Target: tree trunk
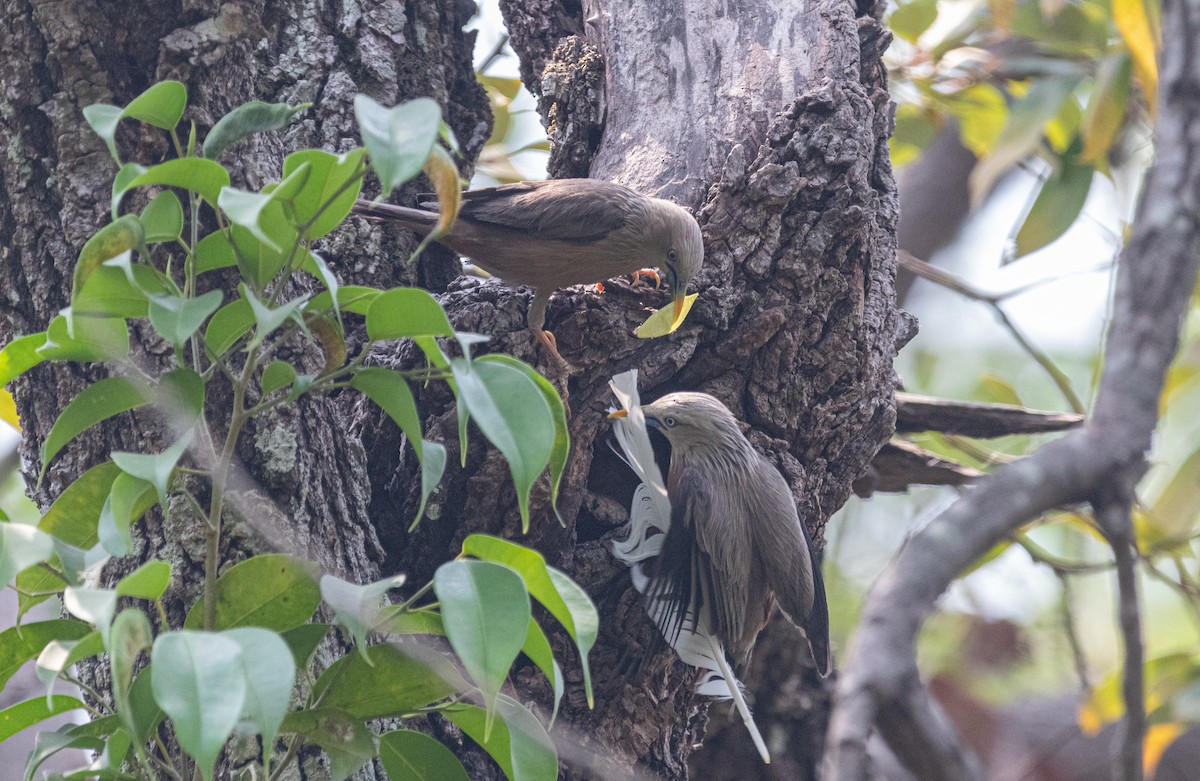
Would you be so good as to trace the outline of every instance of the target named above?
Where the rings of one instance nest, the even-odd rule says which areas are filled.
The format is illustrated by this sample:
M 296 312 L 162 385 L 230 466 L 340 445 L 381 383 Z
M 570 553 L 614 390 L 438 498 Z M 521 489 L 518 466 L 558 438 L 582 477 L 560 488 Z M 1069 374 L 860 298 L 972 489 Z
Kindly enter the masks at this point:
M 685 325 L 672 337 L 646 342 L 631 337 L 632 328 L 667 297 L 615 283 L 603 295 L 581 287 L 560 292 L 550 304 L 548 326 L 580 374 L 555 380 L 568 404 L 573 447 L 559 502 L 564 528 L 549 510 L 547 485 L 535 489 L 532 532 L 523 538 L 509 473 L 500 455 L 473 435 L 461 469 L 451 394 L 435 383 L 417 395 L 431 438 L 447 445 L 450 465 L 417 534 L 403 530 L 419 499 L 419 466 L 394 424 L 354 396 L 312 400 L 255 425 L 239 454 L 264 508 L 277 507 L 295 545 L 333 571 L 360 582 L 398 570 L 423 583 L 472 531 L 498 533 L 538 548 L 591 592 L 604 618 L 592 662 L 597 707 L 586 708 L 578 663 L 563 636 L 552 640 L 567 672 L 568 694 L 554 731 L 569 777 L 627 778 L 636 769 L 680 779 L 707 725 L 707 702 L 690 694 L 691 672 L 664 652 L 623 673 L 616 666 L 655 646 L 656 635 L 624 570 L 609 553 L 635 486 L 607 446 L 608 377 L 637 366 L 644 399 L 675 389 L 705 389 L 728 403 L 791 483 L 803 516 L 816 537 L 892 430 L 896 197 L 885 145 L 892 118 L 880 56 L 889 39 L 878 21 L 883 9 L 825 0 L 676 3 L 512 0 L 503 3 L 526 82 L 539 97 L 555 142 L 552 175 L 597 175 L 674 199 L 698 213 L 708 256 L 694 288 L 702 294 Z M 156 79 L 178 78 L 190 86 L 193 119 L 202 127 L 249 99 L 316 103 L 288 132 L 260 137 L 237 150 L 249 186 L 276 175 L 284 153 L 303 144 L 341 150 L 356 142 L 349 102 L 361 90 L 388 104 L 425 94 L 436 98 L 472 160 L 489 133 L 482 94 L 471 78 L 470 36 L 461 34 L 471 3 L 301 4 L 195 4 L 165 13 L 157 4 L 135 3 L 114 14 L 79 0 L 50 5 L 7 2 L 0 45 L 0 131 L 9 153 L 0 168 L 6 207 L 0 211 L 0 285 L 10 292 L 0 339 L 40 330 L 66 300 L 77 249 L 104 219 L 112 171 L 102 144 L 82 122 L 80 108 L 94 102 L 124 103 Z M 537 351 L 524 326 L 528 292 L 454 275 L 454 258 L 433 250 L 411 272 L 401 261 L 413 247 L 411 235 L 359 223 L 332 236 L 322 251 L 343 282 L 417 283 L 439 292 L 456 328 L 492 336 L 482 348 L 537 362 Z M 760 723 L 786 778 L 814 777 L 827 708 L 826 690 L 785 625 L 764 634 L 750 679 Z M 88 380 L 70 365 L 41 366 L 15 386 L 30 474 L 37 473 L 36 450 L 60 409 Z M 159 449 L 141 418 L 105 427 L 69 448 L 34 495 L 43 506 L 110 449 Z M 155 551 L 175 563 L 172 619 L 199 595 L 199 560 L 188 540 L 169 539 L 153 516 L 141 534 L 143 556 Z M 735 724 L 708 739 L 724 749 L 703 756 L 705 778 L 767 774 L 750 756 L 744 729 Z M 435 724 L 476 778 L 501 778 L 500 771 L 451 729 Z M 121 138 L 127 157 L 155 163 L 167 147 L 131 129 Z M 550 691 L 532 666 L 512 676 L 521 700 L 546 705 Z M 376 350 L 378 363 L 404 365 L 419 360 L 409 345 Z M 262 540 L 232 536 L 228 553 L 261 548 Z M 134 353 L 153 364 L 162 347 L 147 338 Z
M 891 38 L 878 21 L 882 8 L 856 9 L 848 3 L 700 2 L 665 6 L 655 0 L 622 4 L 560 0 L 501 0 L 525 80 L 537 96 L 552 139 L 551 175 L 606 177 L 676 201 L 698 213 L 706 241 L 706 264 L 695 286 L 701 296 L 684 326 L 672 337 L 647 342 L 631 337 L 632 329 L 666 297 L 611 284 L 602 296 L 591 288 L 562 291 L 551 303 L 548 321 L 562 351 L 581 373 L 555 381 L 568 403 L 573 449 L 558 505 L 568 527 L 555 524 L 544 489 L 534 502 L 534 526 L 526 539 L 591 592 L 604 620 L 591 664 L 597 687 L 595 711 L 583 702 L 578 668 L 568 669 L 569 693 L 554 732 L 575 777 L 618 778 L 641 769 L 662 778 L 685 778 L 693 748 L 705 736 L 707 702 L 690 694 L 691 674 L 667 651 L 628 673 L 617 666 L 656 647 L 657 636 L 624 569 L 610 554 L 634 488 L 633 476 L 609 451 L 605 412 L 611 375 L 638 367 L 644 399 L 675 389 L 704 389 L 723 399 L 750 428 L 749 434 L 789 479 L 804 518 L 817 537 L 894 426 L 892 357 L 899 327 L 894 302 L 896 195 L 886 148 L 892 113 L 880 56 Z M 748 681 L 777 764 L 761 766 L 737 718 L 709 738 L 712 749 L 697 756 L 703 778 L 815 778 L 828 711 L 828 686 L 815 675 L 794 629 L 784 624 L 764 634 Z M 433 510 L 418 534 L 382 533 L 390 565 L 424 580 L 473 531 L 519 537 L 519 517 L 500 455 L 472 439 L 464 470 L 451 473 L 433 499 Z M 444 299 L 456 327 L 493 336 L 486 348 L 537 361 L 536 348 L 524 329 L 523 304 L 494 284 L 461 279 Z M 415 512 L 419 471 L 396 430 L 377 411 L 361 412 L 372 477 L 372 516 L 386 524 Z M 431 386 L 419 403 L 457 463 L 453 407 L 445 390 Z M 515 677 L 523 701 L 549 702 L 544 681 L 531 669 Z M 387 357 L 400 363 L 414 359 L 403 347 Z

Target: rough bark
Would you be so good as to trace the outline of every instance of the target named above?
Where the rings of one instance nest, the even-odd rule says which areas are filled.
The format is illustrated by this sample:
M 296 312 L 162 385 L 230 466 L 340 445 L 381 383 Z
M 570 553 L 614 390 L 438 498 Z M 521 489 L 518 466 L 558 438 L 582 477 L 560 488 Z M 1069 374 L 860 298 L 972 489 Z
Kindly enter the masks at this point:
M 392 530 L 382 535 L 391 565 L 421 581 L 472 532 L 499 533 L 535 546 L 589 590 L 603 615 L 600 640 L 592 655 L 597 709 L 585 708 L 576 664 L 568 665 L 568 697 L 555 728 L 573 776 L 616 778 L 640 770 L 663 778 L 684 778 L 693 747 L 705 734 L 707 703 L 690 694 L 691 675 L 667 653 L 648 655 L 658 641 L 625 572 L 608 553 L 634 488 L 631 473 L 609 452 L 605 419 L 609 376 L 637 366 L 644 399 L 675 389 L 703 389 L 718 395 L 750 427 L 749 436 L 787 475 L 807 524 L 817 535 L 893 429 L 893 351 L 912 329 L 893 307 L 896 198 L 885 144 L 892 119 L 880 57 L 889 40 L 874 10 L 843 3 L 646 3 L 588 3 L 573 17 L 567 3 L 504 3 L 513 45 L 522 58 L 525 78 L 542 100 L 556 149 L 550 174 L 608 178 L 674 199 L 697 212 L 706 240 L 706 265 L 694 287 L 701 295 L 685 325 L 671 338 L 639 342 L 630 332 L 665 296 L 610 283 L 604 296 L 589 288 L 561 291 L 551 303 L 548 320 L 562 352 L 581 372 L 555 381 L 568 402 L 573 450 L 558 504 L 568 527 L 558 526 L 549 510 L 544 485 L 535 497 L 533 529 L 521 539 L 515 502 L 502 459 L 473 437 L 463 471 L 452 468 L 432 501 L 431 519 L 410 537 L 395 522 L 416 510 L 417 466 L 395 427 L 364 405 L 360 417 L 372 478 L 372 516 Z M 756 655 L 771 662 L 750 675 L 759 721 L 791 778 L 815 777 L 827 702 L 825 685 L 813 675 L 795 638 L 782 627 L 765 634 Z M 464 279 L 453 283 L 443 300 L 456 327 L 493 336 L 485 350 L 510 352 L 533 363 L 539 359 L 523 322 L 528 296 L 489 282 Z M 446 390 L 430 385 L 418 399 L 433 435 L 448 445 L 451 465 L 458 463 L 453 408 Z M 705 752 L 703 778 L 767 771 L 741 759 L 740 750 Z M 528 669 L 515 677 L 521 699 L 546 705 L 548 692 L 538 673 Z M 379 353 L 380 361 L 402 365 L 418 357 L 404 346 Z M 719 743 L 750 746 L 742 727 L 735 723 Z M 617 664 L 641 659 L 633 672 Z
M 1166 371 L 1178 349 L 1180 329 L 1196 279 L 1200 245 L 1200 142 L 1197 131 L 1200 66 L 1194 43 L 1200 35 L 1200 9 L 1193 3 L 1170 0 L 1163 4 L 1163 29 L 1173 33 L 1164 37 L 1160 58 L 1154 162 L 1147 175 L 1130 241 L 1120 256 L 1102 375 L 1094 412 L 1083 429 L 1056 441 L 1031 457 L 999 469 L 914 536 L 871 591 L 842 677 L 829 742 L 833 778 L 848 781 L 869 777 L 868 742 L 876 729 L 903 763 L 921 779 L 971 779 L 984 777 L 975 759 L 963 749 L 922 685 L 915 659 L 915 638 L 939 596 L 959 573 L 1014 530 L 1052 508 L 1072 503 L 1091 503 L 1098 526 L 1114 548 L 1120 596 L 1118 617 L 1124 648 L 1125 719 L 1123 745 L 1114 763 L 1114 777 L 1131 780 L 1142 778 L 1141 740 L 1145 725 L 1140 628 L 1133 564 L 1135 543 L 1130 514 L 1136 482 L 1144 472 Z
M 0 288 L 6 291 L 0 322 L 0 341 L 44 329 L 51 317 L 67 304 L 75 260 L 86 238 L 107 220 L 111 182 L 116 170 L 103 144 L 84 123 L 80 109 L 95 102 L 125 104 L 156 80 L 179 79 L 189 87 L 190 107 L 185 117 L 204 130 L 230 109 L 251 99 L 315 105 L 285 132 L 263 134 L 232 149 L 235 185 L 257 187 L 277 177 L 285 154 L 308 145 L 338 152 L 358 144 L 351 100 L 360 90 L 387 104 L 422 95 L 435 97 L 472 161 L 490 132 L 490 117 L 471 65 L 473 38 L 461 30 L 475 9 L 470 1 L 358 3 L 271 2 L 124 3 L 117 9 L 85 0 L 52 3 L 7 0 L 0 15 L 0 137 L 7 152 L 0 164 Z M 304 553 L 332 572 L 363 582 L 377 578 L 382 551 L 368 514 L 369 487 L 362 444 L 345 435 L 336 400 L 313 399 L 259 421 L 242 437 L 240 495 L 234 499 L 223 555 L 228 560 L 279 547 Z M 149 415 L 123 416 L 81 438 L 56 460 L 42 486 L 35 486 L 38 447 L 64 404 L 104 370 L 44 363 L 12 387 L 24 429 L 23 456 L 32 497 L 44 508 L 80 473 L 115 449 L 155 452 L 165 445 L 157 420 Z M 438 290 L 457 273 L 457 259 L 445 251 L 430 253 L 414 269 L 394 260 L 407 257 L 415 243 L 410 235 L 385 235 L 362 226 L 333 235 L 321 250 L 342 280 L 382 285 L 416 283 Z M 113 579 L 152 555 L 171 561 L 175 579 L 166 599 L 169 618 L 177 622 L 201 593 L 203 534 L 182 507 L 167 523 L 153 512 L 136 535 L 136 555 L 111 563 L 104 577 Z M 128 121 L 118 136 L 124 158 L 150 164 L 170 156 L 163 133 Z M 163 366 L 164 346 L 139 324 L 132 358 L 149 367 Z M 228 389 L 209 390 L 213 411 L 228 403 Z M 234 520 L 255 517 L 256 534 Z M 319 772 L 308 755 L 305 772 Z

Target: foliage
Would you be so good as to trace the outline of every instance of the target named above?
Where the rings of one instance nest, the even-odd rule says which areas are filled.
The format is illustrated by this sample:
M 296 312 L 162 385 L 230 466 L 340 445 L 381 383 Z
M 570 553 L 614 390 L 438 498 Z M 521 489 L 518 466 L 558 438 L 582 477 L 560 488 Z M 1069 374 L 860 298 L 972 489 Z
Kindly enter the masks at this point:
M 550 679 L 558 703 L 564 688 L 563 673 L 531 608 L 531 596 L 575 640 L 591 700 L 587 658 L 599 624 L 595 608 L 582 590 L 531 550 L 493 537 L 469 536 L 460 555 L 401 603 L 386 599 L 403 577 L 362 585 L 345 582 L 286 552 L 261 555 L 236 563 L 220 560 L 223 513 L 234 452 L 248 421 L 307 395 L 354 388 L 380 406 L 401 427 L 422 465 L 422 508 L 441 478 L 448 457 L 444 445 L 425 439 L 410 382 L 444 381 L 457 397 L 462 437 L 469 419 L 508 458 L 527 529 L 530 485 L 548 468 L 556 489 L 569 445 L 561 400 L 530 366 L 507 357 L 472 358 L 474 335 L 455 332 L 437 301 L 420 288 L 341 287 L 313 244 L 345 220 L 369 170 L 388 191 L 426 170 L 437 185 L 447 228 L 454 215 L 458 186 L 449 152 L 455 145 L 435 102 L 423 98 L 389 109 L 362 95 L 354 105 L 365 146 L 337 156 L 311 148 L 288 155 L 279 179 L 256 192 L 236 188 L 219 158 L 250 134 L 283 128 L 302 108 L 251 102 L 222 118 L 198 147 L 194 124 L 184 142 L 176 132 L 186 107 L 187 91 L 178 81 L 155 84 L 126 107 L 90 106 L 84 114 L 120 167 L 112 191 L 112 222 L 98 230 L 80 252 L 69 307 L 40 332 L 15 339 L 0 352 L 0 383 L 7 384 L 43 361 L 105 362 L 112 375 L 87 387 L 64 409 L 43 444 L 41 475 L 79 434 L 126 411 L 149 406 L 162 414 L 169 441 L 159 452 L 115 452 L 69 485 L 36 524 L 0 523 L 0 582 L 16 585 L 22 611 L 59 596 L 72 618 L 17 626 L 0 633 L 0 678 L 34 658 L 49 694 L 11 707 L 0 718 L 5 736 L 67 710 L 86 706 L 94 720 L 41 734 L 24 772 L 31 779 L 48 757 L 69 747 L 99 751 L 95 764 L 69 777 L 138 778 L 211 776 L 232 733 L 262 738 L 261 778 L 275 779 L 304 741 L 324 748 L 336 778 L 344 778 L 375 756 L 397 777 L 466 777 L 453 754 L 430 737 L 402 729 L 376 735 L 377 721 L 441 712 L 483 746 L 512 779 L 553 779 L 558 772 L 555 750 L 538 718 L 499 690 L 522 652 Z M 105 562 L 134 552 L 135 524 L 156 505 L 199 531 L 206 541 L 204 591 L 180 627 L 168 620 L 162 598 L 177 576 L 166 561 L 153 559 L 106 589 L 94 585 Z M 162 129 L 170 136 L 177 158 L 151 166 L 121 160 L 115 134 L 125 117 Z M 86 703 L 50 693 L 56 679 L 71 680 L 74 663 L 107 653 L 112 687 Z M 425 368 L 404 372 L 364 365 L 372 344 L 412 338 L 428 359 Z M 130 358 L 130 320 L 145 320 L 169 349 L 169 365 L 157 375 Z M 354 650 L 319 670 L 313 654 L 332 627 L 311 621 L 323 604 Z M 281 346 L 314 344 L 325 360 L 318 373 L 276 358 Z M 344 336 L 348 317 L 364 318 L 367 343 L 349 359 Z M 120 214 L 125 195 L 140 187 L 155 193 L 141 213 Z M 445 635 L 469 678 L 420 636 Z M 231 406 L 205 405 L 215 383 L 229 386 Z M 291 297 L 302 274 L 319 292 Z M 217 287 L 218 268 L 236 275 L 236 286 Z M 463 356 L 451 358 L 442 345 L 458 344 Z M 172 735 L 184 753 L 167 750 Z
M 897 48 L 893 84 L 899 103 L 892 145 L 893 160 L 899 165 L 914 159 L 949 122 L 956 122 L 961 143 L 979 158 L 970 180 L 973 203 L 979 204 L 1003 175 L 1034 154 L 1049 163 L 1038 192 L 1014 237 L 1013 259 L 1028 254 L 1058 239 L 1080 214 L 1096 173 L 1108 175 L 1128 155 L 1129 139 L 1140 119 L 1153 117 L 1157 80 L 1155 60 L 1159 12 L 1157 0 L 1083 0 L 1069 3 L 1058 0 L 954 0 L 910 0 L 898 6 L 889 17 L 890 28 L 902 41 Z

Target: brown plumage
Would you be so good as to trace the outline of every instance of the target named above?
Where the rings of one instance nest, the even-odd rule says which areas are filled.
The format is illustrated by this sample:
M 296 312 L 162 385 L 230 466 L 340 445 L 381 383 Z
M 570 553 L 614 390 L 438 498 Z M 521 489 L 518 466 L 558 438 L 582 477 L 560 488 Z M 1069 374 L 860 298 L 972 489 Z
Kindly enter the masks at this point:
M 714 397 L 701 393 L 672 393 L 642 407 L 648 425 L 665 435 L 672 447 L 667 486 L 671 509 L 670 525 L 662 550 L 652 566 L 648 594 L 669 595 L 682 622 L 686 607 L 716 636 L 737 665 L 747 663 L 755 640 L 777 603 L 791 621 L 804 630 L 818 670 L 823 676 L 830 671 L 828 612 L 823 582 L 808 533 L 798 515 L 790 489 L 782 476 L 745 438 L 729 410 Z
M 661 269 L 680 311 L 688 284 L 703 264 L 703 244 L 698 224 L 688 212 L 670 201 L 648 197 L 622 185 L 594 179 L 566 179 L 518 183 L 463 192 L 459 216 L 450 233 L 438 241 L 472 260 L 483 269 L 508 282 L 529 285 L 536 289 L 527 320 L 536 337 L 558 357 L 552 336 L 543 330 L 546 306 L 552 291 L 565 286 L 593 283 L 638 270 L 647 265 Z M 432 231 L 439 215 L 434 211 L 360 201 L 354 207 L 355 214 L 391 221 L 424 235 Z

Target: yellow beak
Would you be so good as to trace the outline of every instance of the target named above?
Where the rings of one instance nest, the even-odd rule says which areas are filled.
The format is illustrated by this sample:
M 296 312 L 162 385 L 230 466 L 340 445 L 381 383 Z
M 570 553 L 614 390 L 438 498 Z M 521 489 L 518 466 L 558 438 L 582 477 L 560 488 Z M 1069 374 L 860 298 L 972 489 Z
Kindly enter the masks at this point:
M 612 412 L 608 415 L 608 419 L 623 418 L 628 417 L 628 412 L 624 409 L 619 409 Z
M 674 315 L 673 322 L 677 324 L 683 312 L 686 296 L 686 292 L 680 292 L 674 296 Z

